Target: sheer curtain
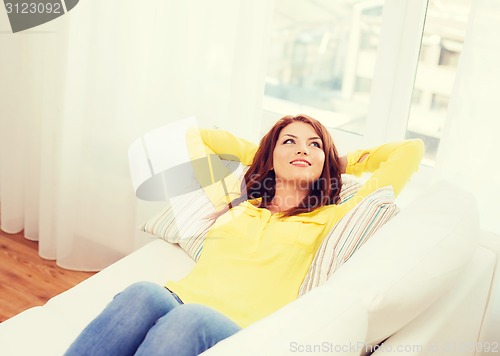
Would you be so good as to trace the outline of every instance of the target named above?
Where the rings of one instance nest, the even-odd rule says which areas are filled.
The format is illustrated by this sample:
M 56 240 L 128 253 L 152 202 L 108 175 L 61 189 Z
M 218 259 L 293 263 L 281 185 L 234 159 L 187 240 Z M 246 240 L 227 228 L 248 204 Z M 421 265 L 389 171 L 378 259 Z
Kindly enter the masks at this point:
M 464 186 L 475 193 L 478 200 L 481 217 L 481 224 L 484 229 L 500 234 L 498 219 L 500 196 L 500 167 L 499 163 L 500 141 L 500 43 L 498 39 L 500 28 L 500 2 L 496 0 L 473 0 L 464 45 L 458 68 L 456 79 L 448 111 L 448 116 L 436 164 L 439 178 L 447 178 Z
M 202 126 L 218 126 L 250 139 L 258 138 L 268 44 L 273 5 L 273 1 L 217 0 L 209 2 L 201 0 L 130 2 L 102 1 L 81 1 L 69 14 L 29 31 L 12 35 L 4 12 L 0 12 L 0 228 L 7 233 L 24 232 L 26 238 L 39 241 L 39 252 L 42 257 L 56 260 L 61 267 L 83 270 L 100 270 L 135 249 L 137 202 L 130 182 L 127 158 L 128 147 L 135 138 L 166 123 L 194 115 Z

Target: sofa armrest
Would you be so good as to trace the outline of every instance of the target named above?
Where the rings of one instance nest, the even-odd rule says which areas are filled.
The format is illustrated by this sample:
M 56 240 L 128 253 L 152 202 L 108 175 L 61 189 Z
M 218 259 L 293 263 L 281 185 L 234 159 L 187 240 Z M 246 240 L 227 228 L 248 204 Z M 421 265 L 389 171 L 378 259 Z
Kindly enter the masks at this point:
M 359 299 L 353 297 L 351 293 L 324 286 L 315 289 L 292 303 L 285 306 L 271 315 L 251 325 L 229 338 L 224 340 L 202 354 L 203 356 L 220 355 L 264 355 L 275 356 L 302 353 L 313 354 L 323 353 L 328 354 L 359 355 L 363 347 L 367 328 L 367 311 Z

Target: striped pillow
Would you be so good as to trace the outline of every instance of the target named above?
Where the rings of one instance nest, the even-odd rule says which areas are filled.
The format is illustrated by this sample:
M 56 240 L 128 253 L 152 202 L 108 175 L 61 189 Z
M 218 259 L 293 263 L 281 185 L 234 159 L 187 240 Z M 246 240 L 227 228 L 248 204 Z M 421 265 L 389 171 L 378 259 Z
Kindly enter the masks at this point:
M 207 216 L 215 212 L 216 209 L 203 190 L 199 190 L 169 199 L 167 206 L 158 214 L 154 216 L 146 222 L 139 226 L 139 230 L 152 234 L 169 242 L 179 244 L 193 260 L 198 261 L 204 243 L 205 237 L 210 227 L 214 223 L 215 219 L 208 219 Z M 240 164 L 239 162 L 227 160 L 220 160 L 238 179 L 242 179 L 247 167 Z
M 305 294 L 313 288 L 321 285 L 345 262 L 384 224 L 395 215 L 399 210 L 394 202 L 395 197 L 392 186 L 388 186 L 379 189 L 365 198 L 350 211 L 336 224 L 325 238 L 317 252 L 299 291 L 299 296 Z
M 343 176 L 342 174 L 342 186 L 341 190 L 339 194 L 340 201 L 339 204 L 345 203 L 347 201 L 353 197 L 361 187 L 363 185 L 359 182 L 361 181 L 355 177 L 351 175 L 344 174 Z
M 215 212 L 215 208 L 206 196 L 202 189 L 194 192 L 170 199 L 169 204 L 159 213 L 140 226 L 139 229 L 172 243 L 178 243 L 194 261 L 198 261 L 204 242 L 207 233 L 214 220 L 205 218 L 210 214 Z M 341 203 L 350 199 L 359 189 L 361 185 L 355 177 L 347 175 L 342 175 L 342 187 L 340 195 Z M 234 170 L 242 178 L 246 170 L 244 166 L 234 167 L 237 162 L 229 161 L 223 161 L 227 165 L 229 169 Z
M 205 236 L 214 220 L 205 218 L 210 214 L 215 212 L 215 208 L 206 196 L 202 189 L 181 196 L 173 198 L 169 200 L 169 204 L 158 214 L 153 217 L 139 227 L 140 230 L 150 233 L 171 243 L 178 243 L 188 254 L 192 258 L 196 261 L 199 259 Z

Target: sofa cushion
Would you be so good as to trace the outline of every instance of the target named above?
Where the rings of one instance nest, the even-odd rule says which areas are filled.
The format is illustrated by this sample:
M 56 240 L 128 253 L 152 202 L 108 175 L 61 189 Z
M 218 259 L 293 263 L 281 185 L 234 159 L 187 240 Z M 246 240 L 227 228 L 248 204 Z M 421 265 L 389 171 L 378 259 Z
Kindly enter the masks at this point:
M 353 294 L 360 297 L 369 313 L 368 320 L 367 343 L 377 343 L 388 337 L 408 323 L 429 307 L 455 283 L 477 247 L 479 231 L 478 212 L 474 198 L 471 194 L 447 182 L 442 182 L 433 186 L 421 197 L 412 202 L 388 223 L 379 230 L 374 238 L 370 239 L 350 260 L 337 270 L 325 284 L 330 287 L 350 290 Z
M 315 256 L 307 274 L 300 288 L 299 295 L 303 295 L 313 288 L 321 285 L 344 263 L 382 226 L 398 212 L 398 208 L 394 202 L 395 197 L 392 187 L 388 186 L 379 189 L 365 198 L 344 216 L 332 229 L 323 241 Z
M 455 283 L 448 291 L 431 306 L 383 343 L 380 354 L 386 354 L 385 350 L 397 350 L 398 345 L 413 345 L 405 348 L 404 356 L 421 355 L 423 351 L 430 355 L 474 354 L 475 350 L 477 354 L 488 355 L 487 349 L 493 354 L 495 346 L 494 340 L 498 340 L 498 334 L 482 342 L 477 338 L 478 332 L 485 324 L 483 318 L 489 297 L 491 299 L 490 292 L 496 261 L 496 256 L 494 252 L 479 245 L 461 277 L 459 283 Z M 498 353 L 498 341 L 496 345 Z M 376 351 L 375 355 L 380 355 Z

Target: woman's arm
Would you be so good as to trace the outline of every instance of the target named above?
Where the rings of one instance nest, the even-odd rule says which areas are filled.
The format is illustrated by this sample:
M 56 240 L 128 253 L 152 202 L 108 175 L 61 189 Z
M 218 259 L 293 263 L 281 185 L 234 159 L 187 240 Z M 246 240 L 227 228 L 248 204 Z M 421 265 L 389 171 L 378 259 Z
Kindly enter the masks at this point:
M 365 197 L 381 187 L 392 185 L 396 196 L 400 193 L 410 178 L 417 170 L 424 153 L 424 145 L 422 140 L 418 139 L 411 139 L 402 141 L 387 143 L 380 146 L 365 150 L 359 150 L 349 153 L 345 159 L 345 173 L 354 175 L 359 177 L 364 173 L 372 173 L 370 177 L 363 186 L 353 198 L 351 204 L 356 204 Z
M 238 160 L 244 165 L 251 165 L 256 152 L 258 148 L 258 145 L 245 139 L 239 138 L 226 131 L 220 130 L 200 129 L 200 135 L 205 145 L 222 159 L 233 160 Z
M 193 162 L 193 166 L 196 176 L 202 187 L 206 195 L 215 207 L 218 210 L 224 207 L 232 200 L 240 196 L 240 180 L 236 175 L 227 169 L 220 159 L 239 161 L 244 165 L 250 165 L 252 161 L 258 146 L 251 142 L 237 137 L 226 131 L 206 129 L 191 129 L 186 134 L 186 141 L 189 154 Z M 220 177 L 225 177 L 223 182 Z

